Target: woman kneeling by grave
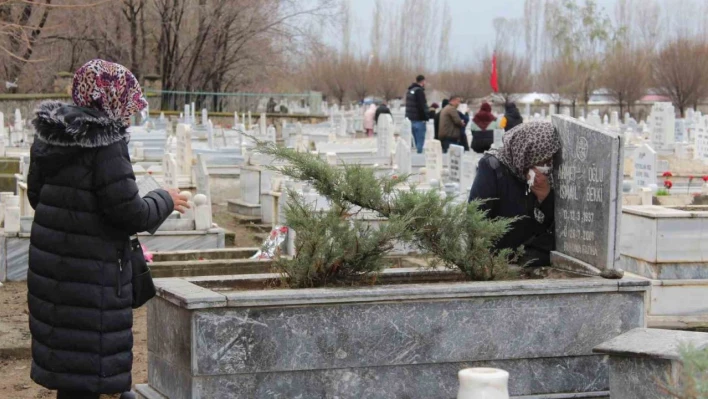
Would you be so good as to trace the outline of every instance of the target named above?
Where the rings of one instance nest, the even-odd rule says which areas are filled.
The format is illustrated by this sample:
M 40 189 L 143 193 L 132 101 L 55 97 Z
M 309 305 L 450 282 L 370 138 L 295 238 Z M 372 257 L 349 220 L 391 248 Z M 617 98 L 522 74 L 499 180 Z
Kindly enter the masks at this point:
M 31 149 L 31 163 L 28 178 L 28 199 L 35 212 L 29 255 L 28 296 L 33 360 L 30 377 L 37 383 L 49 389 L 58 390 L 57 397 L 76 399 L 100 398 L 103 393 L 130 399 L 132 361 L 133 286 L 130 236 L 139 232 L 157 229 L 174 210 L 183 211 L 187 203 L 176 191 L 154 190 L 141 199 L 135 180 L 127 146 L 129 117 L 148 105 L 135 78 L 124 66 L 94 59 L 79 69 L 74 77 L 72 94 L 74 105 L 51 102 L 40 104 L 33 122 L 38 135 Z
M 492 219 L 500 217 L 517 218 L 512 224 L 509 231 L 496 243 L 496 249 L 515 249 L 523 245 L 525 252 L 518 263 L 528 266 L 546 266 L 550 264 L 550 252 L 555 248 L 555 239 L 553 231 L 554 215 L 553 176 L 553 157 L 561 147 L 558 135 L 550 122 L 532 122 L 514 128 L 504 135 L 502 149 L 488 153 L 480 160 L 476 177 L 470 193 L 470 200 L 486 201 L 480 207 L 487 211 L 487 217 Z

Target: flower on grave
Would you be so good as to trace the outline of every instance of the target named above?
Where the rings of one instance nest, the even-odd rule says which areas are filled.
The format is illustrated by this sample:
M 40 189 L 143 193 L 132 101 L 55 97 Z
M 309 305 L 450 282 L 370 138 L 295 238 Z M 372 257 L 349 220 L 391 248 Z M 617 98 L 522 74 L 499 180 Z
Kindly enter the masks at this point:
M 151 171 L 146 172 L 150 175 L 151 175 L 154 173 Z
M 695 177 L 691 175 L 689 177 L 689 183 L 693 181 Z
M 667 172 L 664 172 L 662 176 L 666 178 L 671 177 L 673 177 L 673 174 L 669 171 L 665 171 Z
M 673 187 L 673 183 L 669 180 L 666 180 L 664 183 L 664 187 L 669 190 Z
M 141 244 L 141 246 L 145 260 L 148 263 L 152 263 L 153 261 L 153 255 L 152 253 L 148 251 L 147 247 Z
M 708 183 L 708 176 L 703 176 L 702 179 L 704 182 Z

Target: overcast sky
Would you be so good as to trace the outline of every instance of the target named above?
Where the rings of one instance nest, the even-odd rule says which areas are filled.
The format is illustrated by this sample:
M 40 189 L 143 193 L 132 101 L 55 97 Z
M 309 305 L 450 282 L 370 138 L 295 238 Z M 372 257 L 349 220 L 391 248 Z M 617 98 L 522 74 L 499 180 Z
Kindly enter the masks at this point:
M 452 10 L 453 24 L 451 38 L 451 43 L 473 43 L 473 47 L 469 51 L 465 50 L 461 54 L 470 53 L 467 57 L 461 56 L 456 58 L 457 63 L 473 59 L 477 50 L 484 47 L 487 43 L 493 42 L 495 37 L 492 22 L 496 17 L 504 17 L 510 19 L 523 17 L 524 8 L 524 0 L 447 0 Z M 375 0 L 350 0 L 351 7 L 356 23 L 352 39 L 362 48 L 369 48 L 369 34 L 371 27 L 370 21 L 374 7 Z M 598 4 L 605 9 L 608 15 L 613 16 L 615 0 L 597 0 Z M 401 4 L 404 0 L 388 0 L 384 3 L 392 3 Z M 454 51 L 457 55 L 460 51 Z M 451 48 L 455 48 L 454 44 Z

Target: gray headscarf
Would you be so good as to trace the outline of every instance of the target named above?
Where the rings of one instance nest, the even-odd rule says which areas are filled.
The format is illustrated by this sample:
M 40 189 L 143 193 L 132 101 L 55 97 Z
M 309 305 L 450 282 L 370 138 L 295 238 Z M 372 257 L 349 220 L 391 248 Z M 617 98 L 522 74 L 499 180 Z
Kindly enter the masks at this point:
M 503 139 L 503 148 L 497 151 L 492 153 L 518 177 L 523 180 L 526 180 L 526 173 L 530 168 L 550 159 L 552 168 L 552 157 L 561 149 L 561 142 L 555 129 L 550 122 L 529 122 L 518 126 L 505 133 Z M 549 181 L 552 187 L 554 183 L 552 175 L 549 175 Z

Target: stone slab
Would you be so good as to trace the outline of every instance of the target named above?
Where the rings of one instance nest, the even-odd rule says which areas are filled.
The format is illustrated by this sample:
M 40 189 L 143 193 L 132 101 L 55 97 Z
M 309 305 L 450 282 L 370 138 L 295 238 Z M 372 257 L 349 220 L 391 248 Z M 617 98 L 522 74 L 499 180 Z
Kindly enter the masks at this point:
M 668 360 L 621 358 L 612 357 L 610 360 L 610 390 L 612 398 L 633 399 L 666 399 L 667 395 L 662 392 L 659 385 L 664 378 L 672 372 L 672 362 Z
M 678 360 L 680 357 L 680 349 L 685 345 L 689 345 L 699 350 L 708 348 L 708 333 L 677 331 L 641 328 L 637 328 L 602 344 L 595 348 L 594 352 L 613 356 L 638 357 L 672 360 Z
M 202 249 L 216 249 L 225 247 L 225 232 L 220 229 L 213 229 L 208 231 L 173 232 L 169 231 L 159 232 L 155 235 L 143 234 L 139 234 L 139 238 L 142 244 L 146 246 L 151 251 L 199 250 Z
M 194 377 L 190 388 L 175 389 L 183 384 L 167 386 L 171 394 L 164 393 L 171 399 L 198 398 L 262 399 L 281 398 L 327 398 L 350 399 L 373 398 L 454 398 L 459 386 L 457 376 L 458 370 L 469 367 L 495 367 L 505 369 L 518 378 L 510 379 L 509 390 L 511 395 L 533 395 L 537 398 L 586 398 L 606 396 L 606 390 L 609 383 L 607 364 L 601 357 L 589 356 L 585 357 L 537 359 L 483 362 L 467 362 L 432 365 L 422 364 L 388 368 L 351 368 L 302 372 L 251 374 L 231 376 Z M 170 381 L 174 378 L 160 376 L 163 381 Z M 574 370 L 570 375 L 558 370 Z
M 643 303 L 644 293 L 618 293 L 492 297 L 420 302 L 416 301 L 284 308 L 214 309 L 194 313 L 194 331 L 197 347 L 193 349 L 195 375 L 208 375 L 310 370 L 340 368 L 397 366 L 415 363 L 439 363 L 590 355 L 594 347 L 632 328 L 644 325 Z

